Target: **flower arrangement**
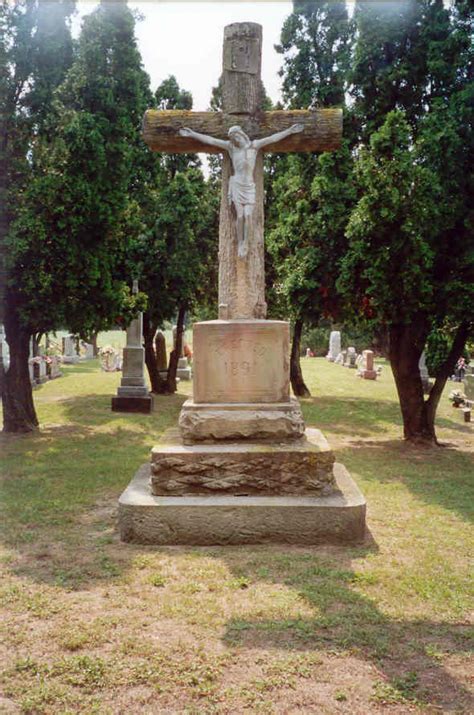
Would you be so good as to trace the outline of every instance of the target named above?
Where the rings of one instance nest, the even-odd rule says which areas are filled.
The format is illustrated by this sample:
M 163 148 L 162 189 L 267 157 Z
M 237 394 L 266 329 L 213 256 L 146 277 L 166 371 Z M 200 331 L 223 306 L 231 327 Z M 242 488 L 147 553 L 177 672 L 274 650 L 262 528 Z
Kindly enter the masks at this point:
M 454 390 L 450 392 L 449 396 L 449 400 L 453 403 L 453 407 L 459 407 L 463 405 L 465 403 L 466 399 L 466 395 L 459 390 Z
M 117 371 L 119 368 L 119 353 L 116 349 L 109 345 L 99 348 L 99 355 L 101 363 L 101 368 L 103 371 L 110 372 Z

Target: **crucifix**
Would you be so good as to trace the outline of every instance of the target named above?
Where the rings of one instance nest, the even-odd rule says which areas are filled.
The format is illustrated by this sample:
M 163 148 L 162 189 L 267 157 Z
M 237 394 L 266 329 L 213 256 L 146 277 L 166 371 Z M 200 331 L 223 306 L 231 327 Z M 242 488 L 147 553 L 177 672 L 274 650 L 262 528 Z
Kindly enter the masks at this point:
M 222 112 L 163 111 L 151 110 L 146 112 L 143 124 L 143 137 L 152 150 L 170 153 L 223 153 L 222 188 L 219 234 L 219 318 L 223 320 L 262 319 L 266 317 L 264 262 L 264 227 L 263 152 L 326 151 L 339 148 L 342 132 L 342 109 L 301 110 L 264 112 L 261 108 L 262 93 L 261 66 L 262 27 L 254 23 L 234 23 L 224 28 L 222 88 Z

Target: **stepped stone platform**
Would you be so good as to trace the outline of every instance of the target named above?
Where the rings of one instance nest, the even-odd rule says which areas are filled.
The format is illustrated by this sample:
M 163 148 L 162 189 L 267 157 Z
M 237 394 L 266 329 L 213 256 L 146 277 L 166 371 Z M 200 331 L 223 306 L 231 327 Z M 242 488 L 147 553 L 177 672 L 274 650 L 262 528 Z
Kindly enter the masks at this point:
M 119 518 L 121 539 L 126 542 L 163 545 L 181 544 L 207 545 L 258 544 L 266 543 L 287 544 L 354 543 L 364 539 L 366 503 L 363 496 L 343 465 L 335 463 L 332 470 L 335 490 L 327 496 L 270 496 L 205 495 L 193 496 L 154 496 L 150 489 L 151 465 L 147 463 L 141 467 L 119 500 Z
M 233 494 L 243 496 L 267 494 L 273 495 L 294 494 L 330 494 L 334 488 L 333 466 L 335 458 L 325 438 L 319 430 L 309 429 L 301 439 L 268 444 L 254 439 L 246 442 L 225 442 L 206 444 L 183 445 L 178 430 L 169 428 L 151 453 L 151 475 L 150 484 L 153 495 Z

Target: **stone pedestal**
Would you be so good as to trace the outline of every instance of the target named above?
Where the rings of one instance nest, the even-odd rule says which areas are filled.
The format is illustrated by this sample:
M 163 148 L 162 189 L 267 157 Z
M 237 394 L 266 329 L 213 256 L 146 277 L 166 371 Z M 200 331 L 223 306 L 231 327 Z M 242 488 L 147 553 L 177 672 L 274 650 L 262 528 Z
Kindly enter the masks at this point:
M 289 394 L 289 325 L 282 321 L 246 320 L 218 320 L 194 324 L 194 375 L 193 398 L 184 402 L 179 419 L 179 430 L 168 430 L 152 450 L 150 463 L 142 467 L 120 498 L 119 517 L 121 538 L 125 541 L 159 544 L 200 544 L 287 543 L 353 542 L 363 538 L 365 530 L 365 501 L 344 467 L 335 463 L 334 455 L 321 432 L 315 429 L 306 430 L 298 401 Z
M 289 324 L 283 321 L 249 320 L 217 320 L 194 324 L 193 336 L 194 360 L 194 377 L 193 394 L 195 403 L 271 403 L 287 401 L 289 397 Z
M 180 413 L 179 424 L 183 441 L 187 444 L 204 441 L 257 439 L 262 440 L 281 440 L 296 439 L 303 436 L 305 428 L 302 414 L 298 401 L 293 398 L 281 403 L 197 403 L 190 399 L 185 402 Z
M 265 439 L 284 439 L 300 437 L 304 431 L 304 424 L 297 400 L 290 400 L 289 389 L 289 324 L 283 321 L 249 320 L 216 320 L 195 324 L 193 333 L 194 365 L 193 399 L 185 403 L 180 415 L 179 424 L 185 442 L 212 440 Z

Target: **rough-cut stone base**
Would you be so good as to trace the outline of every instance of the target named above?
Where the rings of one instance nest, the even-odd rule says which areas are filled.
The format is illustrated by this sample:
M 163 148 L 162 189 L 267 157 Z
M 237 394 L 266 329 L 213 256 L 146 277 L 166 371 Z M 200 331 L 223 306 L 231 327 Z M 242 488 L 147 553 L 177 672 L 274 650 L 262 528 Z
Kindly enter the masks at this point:
M 360 541 L 364 537 L 366 504 L 363 496 L 343 465 L 334 464 L 334 474 L 338 491 L 329 496 L 318 497 L 300 496 L 194 496 L 172 497 L 152 496 L 149 485 L 150 464 L 141 467 L 119 500 L 119 520 L 120 534 L 123 541 L 145 544 L 186 544 L 199 545 L 277 543 L 286 544 L 348 543 Z
M 188 445 L 196 442 L 222 440 L 242 440 L 255 439 L 276 441 L 286 439 L 297 439 L 304 434 L 305 427 L 300 407 L 298 401 L 293 398 L 286 402 L 276 403 L 196 403 L 191 399 L 186 401 L 182 408 L 179 419 L 179 426 L 183 440 Z
M 151 412 L 151 399 L 150 395 L 145 397 L 112 397 L 112 411 L 118 412 L 139 413 L 143 413 L 147 414 Z
M 243 496 L 267 494 L 271 495 L 306 494 L 315 495 L 328 494 L 334 491 L 333 465 L 335 460 L 334 455 L 322 433 L 316 429 L 307 429 L 305 437 L 291 441 L 266 443 L 260 442 L 237 442 L 186 446 L 182 444 L 177 429 L 168 429 L 151 454 L 151 488 L 154 495 L 179 495 L 232 494 Z
M 362 370 L 361 372 L 361 376 L 363 379 L 370 380 L 376 380 L 377 376 L 377 372 L 374 370 Z

